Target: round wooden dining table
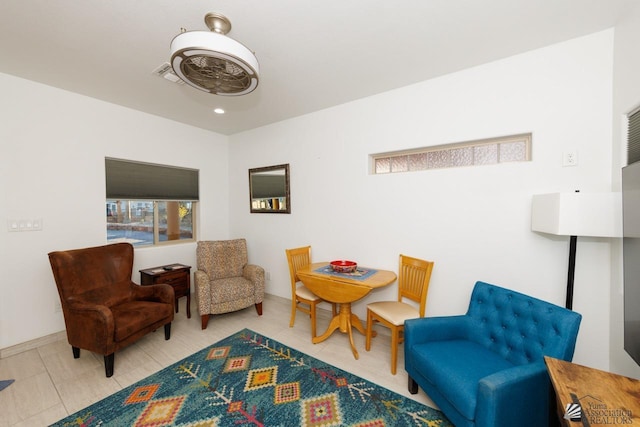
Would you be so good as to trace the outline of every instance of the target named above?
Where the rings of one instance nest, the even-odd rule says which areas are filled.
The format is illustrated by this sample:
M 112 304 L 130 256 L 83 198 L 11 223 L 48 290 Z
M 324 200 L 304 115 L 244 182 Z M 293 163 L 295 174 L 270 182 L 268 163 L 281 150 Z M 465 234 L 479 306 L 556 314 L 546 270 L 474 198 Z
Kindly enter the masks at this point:
M 356 314 L 352 313 L 351 308 L 352 303 L 364 297 L 374 289 L 384 287 L 396 281 L 396 274 L 391 271 L 359 267 L 355 273 L 334 273 L 326 270 L 329 262 L 318 262 L 298 269 L 297 274 L 304 285 L 316 295 L 326 301 L 338 304 L 339 308 L 338 312 L 332 319 L 327 329 L 323 334 L 312 339 L 313 344 L 322 342 L 331 336 L 336 329 L 348 334 L 351 347 L 355 359 L 360 358 L 353 339 L 352 327 L 364 335 L 366 333 L 361 321 Z M 374 270 L 373 274 L 367 275 L 372 272 L 369 270 Z

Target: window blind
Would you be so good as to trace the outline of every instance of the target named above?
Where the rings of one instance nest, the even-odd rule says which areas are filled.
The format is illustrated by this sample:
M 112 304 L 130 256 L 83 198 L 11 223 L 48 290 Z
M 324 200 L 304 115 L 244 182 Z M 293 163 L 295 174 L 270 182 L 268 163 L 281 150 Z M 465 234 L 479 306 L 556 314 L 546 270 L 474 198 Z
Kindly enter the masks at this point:
M 166 200 L 195 201 L 199 200 L 199 170 L 193 169 L 110 158 L 105 158 L 106 192 L 106 199 L 155 200 Z
M 640 108 L 639 108 L 632 112 L 628 116 L 628 124 L 627 147 L 627 160 L 628 164 L 631 164 L 640 161 Z

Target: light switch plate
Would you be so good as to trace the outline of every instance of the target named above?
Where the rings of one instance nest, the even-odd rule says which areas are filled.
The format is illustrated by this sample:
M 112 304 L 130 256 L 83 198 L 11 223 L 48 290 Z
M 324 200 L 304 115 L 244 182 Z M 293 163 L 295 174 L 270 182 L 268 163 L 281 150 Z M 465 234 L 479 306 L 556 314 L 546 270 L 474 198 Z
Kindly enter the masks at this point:
M 7 220 L 7 228 L 9 232 L 35 231 L 41 231 L 43 228 L 43 221 L 40 217 L 36 219 L 18 219 L 20 220 L 13 219 Z

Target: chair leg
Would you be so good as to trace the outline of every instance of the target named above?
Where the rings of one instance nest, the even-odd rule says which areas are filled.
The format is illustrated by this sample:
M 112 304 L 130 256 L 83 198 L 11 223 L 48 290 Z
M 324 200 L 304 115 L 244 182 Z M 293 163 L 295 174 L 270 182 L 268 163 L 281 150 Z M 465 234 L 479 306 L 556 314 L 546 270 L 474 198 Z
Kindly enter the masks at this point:
M 110 353 L 112 354 L 106 355 L 104 357 L 105 369 L 106 377 L 108 378 L 112 376 L 114 372 L 114 359 L 115 353 Z
M 201 315 L 201 329 L 203 330 L 207 328 L 208 323 L 209 319 L 209 315 L 208 314 L 206 315 Z
M 417 394 L 418 392 L 418 385 L 415 381 L 414 379 L 409 376 L 408 379 L 408 391 L 412 394 Z
M 365 347 L 366 351 L 370 351 L 371 346 L 372 330 L 372 325 L 374 321 L 373 316 L 371 310 L 367 309 L 367 321 L 366 338 L 366 342 Z
M 80 348 L 72 346 L 72 350 L 74 359 L 78 359 L 80 356 Z
M 311 303 L 309 307 L 310 310 L 311 324 L 312 339 L 316 337 L 316 327 L 317 323 L 316 310 L 316 305 L 315 303 Z
M 295 295 L 292 300 L 292 306 L 291 310 L 290 323 L 289 327 L 293 327 L 294 326 L 297 308 L 297 301 L 295 297 Z
M 396 375 L 397 367 L 397 357 L 399 341 L 399 334 L 400 332 L 398 328 L 392 328 L 391 333 L 391 371 L 392 375 Z
M 170 339 L 171 331 L 171 322 L 168 323 L 164 325 L 165 340 L 169 340 Z
M 262 302 L 255 304 L 256 310 L 258 315 L 261 316 L 262 314 Z

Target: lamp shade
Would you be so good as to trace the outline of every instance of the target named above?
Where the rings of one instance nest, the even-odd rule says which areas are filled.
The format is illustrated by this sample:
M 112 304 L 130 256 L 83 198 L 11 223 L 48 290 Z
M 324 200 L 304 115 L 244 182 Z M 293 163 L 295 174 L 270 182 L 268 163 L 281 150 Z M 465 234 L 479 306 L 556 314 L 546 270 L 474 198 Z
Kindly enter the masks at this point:
M 531 230 L 557 235 L 595 237 L 622 237 L 622 202 L 621 193 L 590 193 L 575 192 L 571 193 L 556 193 L 533 195 L 532 205 Z

